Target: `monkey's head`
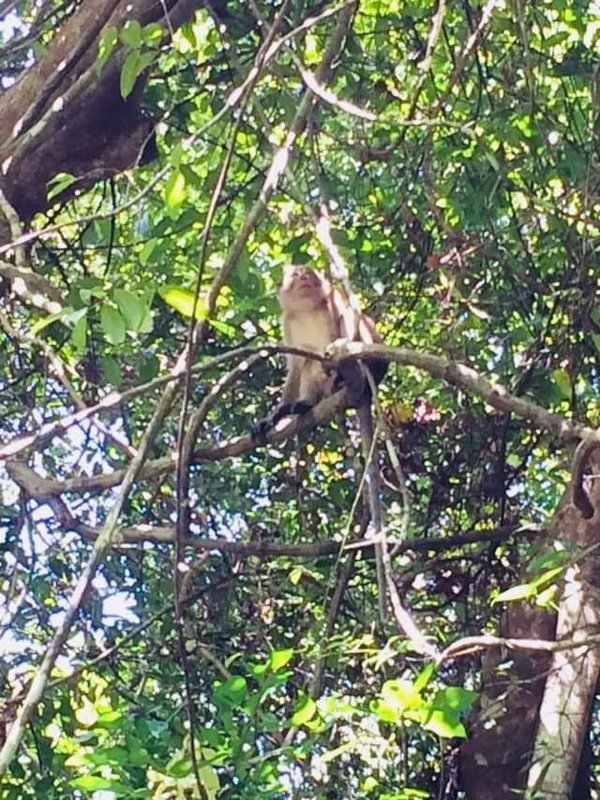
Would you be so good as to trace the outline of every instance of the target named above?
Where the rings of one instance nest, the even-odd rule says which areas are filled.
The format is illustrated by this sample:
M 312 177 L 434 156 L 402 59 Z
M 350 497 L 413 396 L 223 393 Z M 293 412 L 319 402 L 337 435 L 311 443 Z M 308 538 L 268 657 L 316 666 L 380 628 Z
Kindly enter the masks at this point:
M 283 279 L 278 294 L 278 298 L 283 312 L 306 311 L 315 310 L 328 302 L 329 292 L 329 284 L 325 276 L 309 267 L 298 265 L 284 267 Z

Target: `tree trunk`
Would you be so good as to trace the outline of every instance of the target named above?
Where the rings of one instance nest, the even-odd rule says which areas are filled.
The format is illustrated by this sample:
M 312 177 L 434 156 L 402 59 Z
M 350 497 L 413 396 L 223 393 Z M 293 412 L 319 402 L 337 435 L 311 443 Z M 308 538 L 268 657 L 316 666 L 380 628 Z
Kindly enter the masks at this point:
M 167 28 L 165 8 L 172 28 L 177 28 L 203 3 L 198 0 L 84 0 L 81 6 L 64 24 L 52 40 L 44 57 L 21 75 L 20 79 L 0 97 L 0 188 L 23 222 L 29 221 L 34 214 L 48 208 L 47 183 L 57 173 L 69 173 L 78 179 L 62 196 L 65 200 L 78 189 L 87 188 L 100 179 L 116 174 L 138 163 L 153 152 L 153 121 L 142 114 L 141 99 L 146 75 L 140 76 L 131 94 L 124 100 L 120 90 L 120 69 L 129 50 L 118 45 L 99 75 L 94 66 L 100 40 L 108 27 L 121 28 L 127 20 L 138 20 L 143 26 L 155 21 Z M 10 239 L 6 221 L 0 213 L 0 245 Z M 220 11 L 226 6 L 225 0 L 216 3 Z
M 600 649 L 596 646 L 582 646 L 549 654 L 521 651 L 487 651 L 482 660 L 482 694 L 476 716 L 470 727 L 470 736 L 461 749 L 461 785 L 468 800 L 512 800 L 527 788 L 553 800 L 585 800 L 573 793 L 576 780 L 581 784 L 582 776 L 577 774 L 579 765 L 586 767 L 581 757 L 600 668 Z M 600 479 L 589 480 L 588 493 L 595 512 L 591 519 L 584 519 L 573 503 L 571 489 L 566 492 L 556 512 L 548 533 L 549 545 L 556 539 L 569 540 L 586 554 L 567 573 L 557 615 L 525 604 L 508 604 L 501 621 L 500 636 L 514 638 L 583 640 L 598 632 L 600 625 L 600 554 L 597 547 L 600 534 Z M 600 473 L 599 459 L 591 457 L 590 472 Z

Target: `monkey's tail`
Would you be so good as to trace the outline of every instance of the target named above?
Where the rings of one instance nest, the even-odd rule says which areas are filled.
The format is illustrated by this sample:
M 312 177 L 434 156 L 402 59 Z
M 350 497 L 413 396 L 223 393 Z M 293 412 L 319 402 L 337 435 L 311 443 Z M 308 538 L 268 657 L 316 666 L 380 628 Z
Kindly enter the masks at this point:
M 378 589 L 379 615 L 382 622 L 387 618 L 387 591 L 386 572 L 384 560 L 388 557 L 381 494 L 381 484 L 372 409 L 368 397 L 358 405 L 357 413 L 363 452 L 368 504 L 370 513 L 370 535 L 375 541 L 375 558 Z

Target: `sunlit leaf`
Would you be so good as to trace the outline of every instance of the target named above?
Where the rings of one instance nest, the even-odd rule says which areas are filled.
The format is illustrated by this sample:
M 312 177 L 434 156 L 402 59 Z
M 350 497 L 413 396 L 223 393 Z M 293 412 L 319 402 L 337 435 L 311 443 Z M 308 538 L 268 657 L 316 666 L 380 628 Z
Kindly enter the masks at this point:
M 166 205 L 170 208 L 180 205 L 184 200 L 186 196 L 186 184 L 185 177 L 182 171 L 176 168 L 171 174 L 165 188 L 165 199 Z
M 493 599 L 492 603 L 507 602 L 511 602 L 529 599 L 536 595 L 536 589 L 532 584 L 528 583 L 514 586 L 500 593 Z
M 98 718 L 98 714 L 94 706 L 87 702 L 86 701 L 83 705 L 75 709 L 74 716 L 80 724 L 86 727 L 90 727 L 94 725 Z
M 69 781 L 70 785 L 77 789 L 88 792 L 104 791 L 111 792 L 125 792 L 127 787 L 119 781 L 89 774 L 87 775 L 78 777 Z
M 97 74 L 100 75 L 105 65 L 108 61 L 118 41 L 118 30 L 114 27 L 107 27 L 103 33 L 98 46 L 98 51 L 94 67 Z
M 272 651 L 269 657 L 269 662 L 271 670 L 276 673 L 286 665 L 293 657 L 295 652 L 293 648 L 288 648 L 288 649 Z
M 300 581 L 304 574 L 304 570 L 300 567 L 295 567 L 290 571 L 289 576 L 290 581 L 293 585 L 297 585 Z
M 49 181 L 48 186 L 47 199 L 51 200 L 64 191 L 70 186 L 77 181 L 76 177 L 67 173 L 58 173 Z
M 195 295 L 192 291 L 178 287 L 170 286 L 159 289 L 158 293 L 167 304 L 186 317 L 191 317 L 195 310 L 195 318 L 202 321 L 206 316 L 202 298 L 197 298 L 194 304 Z
M 299 702 L 291 719 L 291 724 L 294 726 L 301 726 L 313 719 L 317 711 L 316 703 L 306 694 Z

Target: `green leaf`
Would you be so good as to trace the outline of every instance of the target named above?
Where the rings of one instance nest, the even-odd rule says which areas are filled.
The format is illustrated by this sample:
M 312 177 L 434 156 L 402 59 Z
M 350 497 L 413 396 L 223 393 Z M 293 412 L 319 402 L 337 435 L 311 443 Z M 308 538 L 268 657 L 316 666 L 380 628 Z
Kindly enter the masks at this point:
M 347 752 L 357 747 L 358 741 L 355 737 L 340 746 L 325 752 L 321 756 L 321 762 L 326 763 L 332 761 Z
M 151 761 L 149 753 L 144 747 L 135 746 L 128 750 L 128 763 L 129 763 L 135 766 L 147 766 Z
M 70 186 L 77 181 L 76 177 L 67 173 L 57 173 L 48 183 L 47 198 L 49 201 L 64 191 Z
M 121 69 L 120 80 L 120 89 L 121 95 L 125 100 L 132 91 L 139 74 L 138 65 L 139 55 L 137 51 L 129 53 L 124 62 Z
M 464 726 L 460 719 L 459 714 L 446 709 L 444 710 L 433 710 L 427 720 L 423 725 L 424 729 L 431 731 L 441 738 L 466 738 L 466 731 Z
M 437 709 L 451 709 L 458 712 L 465 712 L 469 710 L 478 696 L 477 692 L 463 688 L 455 685 L 455 687 L 446 687 L 437 691 L 433 701 L 433 707 Z
M 119 781 L 99 776 L 87 775 L 75 778 L 68 783 L 76 789 L 88 792 L 101 791 L 101 790 L 108 791 L 119 792 L 126 791 L 127 787 Z
M 118 710 L 107 710 L 100 713 L 96 725 L 97 729 L 99 727 L 106 729 L 115 728 L 121 724 L 123 717 L 123 712 Z
M 118 41 L 118 33 L 116 27 L 108 27 L 100 39 L 94 67 L 96 74 L 100 75 L 103 69 L 110 57 Z
M 290 571 L 289 575 L 289 579 L 292 585 L 297 585 L 302 578 L 304 574 L 304 570 L 300 566 L 296 566 Z
M 214 768 L 208 765 L 206 765 L 199 768 L 199 772 L 203 787 L 207 797 L 207 800 L 214 800 L 219 796 L 220 784 L 218 775 Z
M 139 374 L 141 382 L 144 383 L 154 379 L 159 374 L 160 364 L 158 357 L 152 353 L 148 353 L 145 357 L 141 365 Z
M 563 573 L 565 568 L 564 566 L 559 566 L 547 570 L 534 578 L 531 582 L 532 587 L 538 589 L 554 580 L 555 578 Z
M 186 151 L 182 143 L 177 143 L 172 149 L 169 154 L 169 163 L 174 167 L 179 168 L 182 164 Z
M 102 765 L 104 764 L 121 765 L 129 763 L 129 751 L 123 747 L 115 746 L 110 747 L 104 747 L 96 748 L 91 754 L 91 763 Z
M 185 177 L 182 171 L 176 168 L 171 174 L 165 188 L 165 201 L 168 208 L 173 208 L 181 204 L 186 197 L 186 182 Z
M 501 602 L 511 602 L 524 600 L 535 596 L 536 590 L 532 584 L 528 583 L 514 586 L 498 595 L 492 600 L 492 605 Z
M 544 570 L 561 566 L 564 567 L 568 560 L 568 554 L 563 550 L 558 549 L 539 555 L 528 561 L 527 570 L 530 575 L 534 575 Z
M 133 48 L 138 48 L 142 43 L 142 28 L 140 22 L 134 19 L 126 21 L 120 32 L 119 37 L 122 43 Z
M 56 316 L 63 322 L 74 326 L 83 318 L 88 314 L 88 307 L 78 309 L 66 308 Z
M 140 333 L 145 334 L 150 333 L 153 329 L 154 316 L 154 312 L 147 306 L 146 306 L 139 325 L 138 330 Z
M 115 289 L 114 296 L 120 311 L 124 318 L 128 331 L 138 331 L 146 311 L 146 305 L 143 299 L 131 291 L 120 289 Z
M 85 306 L 89 305 L 93 298 L 100 298 L 104 300 L 105 296 L 105 290 L 101 285 L 96 287 L 88 288 L 84 287 L 80 288 L 78 293 L 81 301 Z
M 414 682 L 414 688 L 416 692 L 420 692 L 427 687 L 427 686 L 436 672 L 436 668 L 434 663 L 428 663 L 417 676 Z
M 397 723 L 401 721 L 406 711 L 419 708 L 423 703 L 420 693 L 410 681 L 398 679 L 392 679 L 385 682 L 381 691 L 381 697 L 372 704 L 372 709 L 383 721 Z
M 269 666 L 268 661 L 263 663 L 250 663 L 248 666 L 249 671 L 254 677 L 259 678 L 264 676 L 267 671 Z
M 317 707 L 315 701 L 307 695 L 303 695 L 297 704 L 293 715 L 291 719 L 291 726 L 301 726 L 313 719 L 317 711 Z
M 194 293 L 189 290 L 173 286 L 168 286 L 160 288 L 158 293 L 167 304 L 186 317 L 191 317 L 194 310 Z M 203 299 L 197 298 L 195 309 L 195 319 L 202 320 L 206 318 L 206 313 Z
M 210 326 L 220 333 L 227 337 L 231 339 L 235 339 L 238 335 L 239 331 L 235 326 L 223 322 L 216 319 L 211 319 Z
M 563 368 L 557 368 L 550 373 L 553 381 L 558 388 L 562 396 L 568 399 L 571 397 L 571 380 L 569 374 Z
M 122 379 L 122 375 L 120 366 L 117 360 L 109 356 L 100 356 L 99 361 L 103 374 L 107 382 L 113 386 L 116 387 L 120 386 Z
M 73 329 L 71 336 L 72 341 L 75 348 L 78 353 L 82 353 L 86 350 L 87 340 L 87 318 L 85 313 L 88 309 L 83 309 L 84 313 L 76 323 Z
M 121 69 L 120 82 L 120 89 L 122 97 L 125 99 L 131 94 L 138 78 L 153 61 L 155 57 L 150 53 L 141 53 L 137 50 L 133 50 L 126 58 Z
M 422 698 L 419 692 L 411 681 L 398 679 L 390 679 L 384 683 L 381 693 L 382 698 L 387 702 L 402 710 L 410 708 L 417 708 L 422 702 Z
M 143 41 L 146 46 L 153 48 L 157 48 L 161 42 L 165 33 L 163 27 L 158 23 L 153 22 L 143 27 L 142 31 Z
M 213 696 L 215 701 L 219 706 L 232 707 L 239 706 L 247 695 L 247 684 L 246 679 L 242 676 L 233 676 L 223 683 L 218 682 L 214 685 L 216 686 Z
M 123 342 L 125 338 L 126 330 L 125 322 L 120 312 L 109 305 L 106 304 L 102 306 L 100 313 L 100 321 L 103 332 L 107 341 L 113 344 L 119 344 Z
M 295 652 L 293 648 L 290 648 L 282 650 L 272 651 L 269 657 L 269 665 L 272 672 L 276 673 L 286 665 L 293 657 Z
M 139 257 L 140 263 L 144 266 L 148 263 L 154 251 L 159 244 L 158 240 L 153 238 L 148 240 L 144 245 L 140 252 Z
M 558 585 L 551 585 L 538 593 L 535 599 L 535 605 L 541 608 L 557 608 L 556 603 L 556 599 L 558 592 Z

